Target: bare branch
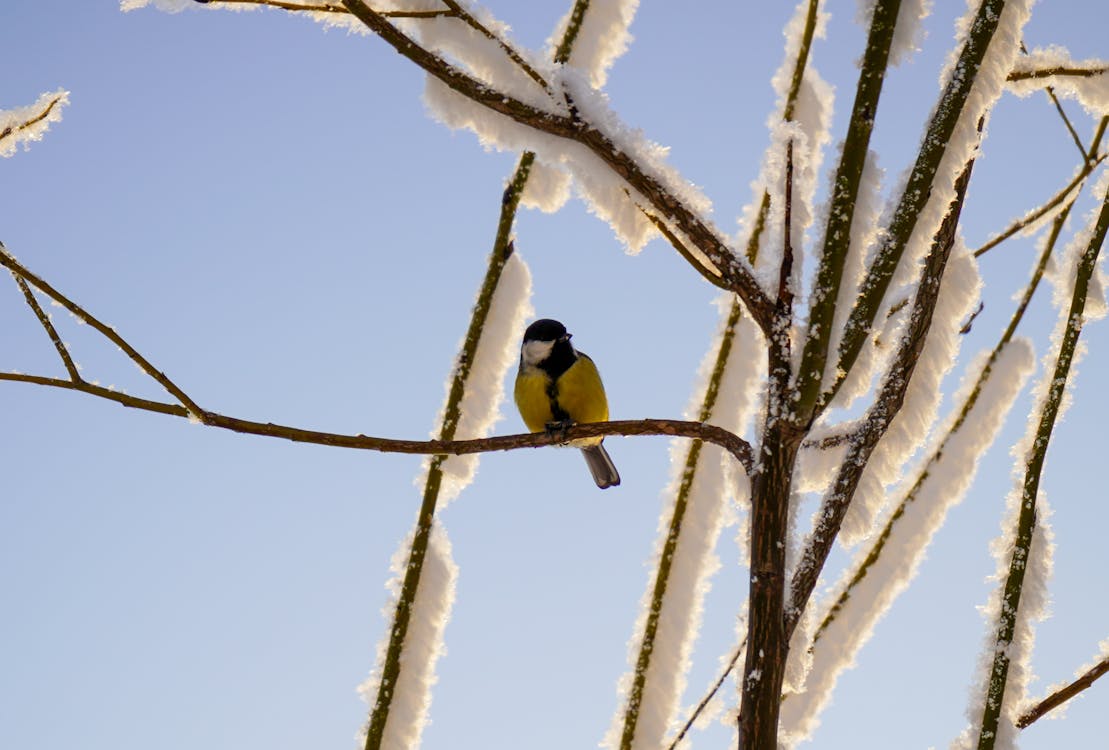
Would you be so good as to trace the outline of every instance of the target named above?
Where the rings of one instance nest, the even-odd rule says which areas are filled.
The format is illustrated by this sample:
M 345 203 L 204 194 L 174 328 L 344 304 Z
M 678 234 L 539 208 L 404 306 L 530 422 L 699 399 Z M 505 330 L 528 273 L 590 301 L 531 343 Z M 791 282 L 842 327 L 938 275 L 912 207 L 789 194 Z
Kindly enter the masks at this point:
M 198 405 L 163 373 L 156 368 L 113 329 L 100 321 L 21 264 L 0 243 L 0 264 L 10 271 L 41 291 L 71 312 L 79 319 L 96 330 L 117 346 L 150 377 L 157 382 L 189 411 L 199 419 L 203 420 L 206 414 Z
M 1098 679 L 1109 671 L 1109 657 L 1105 657 L 1093 667 L 1072 682 L 1049 695 L 1025 711 L 1017 720 L 1016 726 L 1022 729 L 1027 727 L 1047 713 L 1056 708 L 1088 688 Z
M 1079 147 L 1083 154 L 1084 162 L 1075 177 L 1046 202 L 1014 222 L 1001 233 L 985 243 L 974 251 L 975 257 L 979 257 L 1032 224 L 1063 203 L 1075 190 L 1080 188 L 1084 181 L 1102 161 L 1109 157 L 1109 153 L 1090 158 L 1080 142 Z M 1089 153 L 1096 155 L 1100 144 L 1101 136 L 1104 132 L 1104 123 L 1109 122 L 1109 118 L 1102 118 L 1102 124 L 1094 140 Z
M 327 446 L 380 452 L 425 455 L 460 455 L 568 444 L 581 439 L 611 436 L 664 436 L 693 438 L 718 445 L 729 452 L 750 473 L 753 469 L 753 452 L 746 440 L 716 425 L 679 420 L 649 418 L 638 420 L 624 420 L 573 425 L 557 435 L 542 433 L 527 433 L 466 440 L 409 440 L 325 432 L 266 422 L 253 421 L 205 410 L 200 415 L 180 405 L 139 398 L 84 381 L 76 382 L 62 379 L 17 373 L 0 373 L 0 381 L 21 382 L 78 391 L 137 409 L 200 421 L 207 426 L 243 433 Z
M 43 309 L 24 279 L 12 271 L 12 276 L 23 293 L 27 303 L 32 309 L 50 339 L 70 376 L 71 380 L 77 382 L 82 380 L 67 348 L 60 338 L 48 315 Z

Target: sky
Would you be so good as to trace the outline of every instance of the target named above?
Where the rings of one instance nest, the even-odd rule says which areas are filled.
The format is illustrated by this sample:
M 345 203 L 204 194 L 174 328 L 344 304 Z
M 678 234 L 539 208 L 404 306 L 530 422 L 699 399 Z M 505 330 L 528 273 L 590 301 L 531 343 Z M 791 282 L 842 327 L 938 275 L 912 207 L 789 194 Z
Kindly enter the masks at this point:
M 379 40 L 275 12 L 120 10 L 114 1 L 7 0 L 0 9 L 0 48 L 6 51 L 0 110 L 28 105 L 43 92 L 66 88 L 71 102 L 43 140 L 0 162 L 0 240 L 26 265 L 115 329 L 206 409 L 249 419 L 330 431 L 419 439 L 431 432 L 495 232 L 500 196 L 516 155 L 487 151 L 468 132 L 448 130 L 426 112 L 422 74 Z M 419 505 L 420 458 L 295 444 L 220 431 L 71 393 L 1 382 L 0 490 L 0 747 L 38 750 L 76 743 L 92 748 L 351 748 L 368 710 L 355 689 L 371 672 L 386 621 L 391 558 L 405 542 Z M 423 748 L 595 747 L 609 727 L 649 567 L 670 467 L 666 439 L 609 438 L 624 484 L 598 492 L 576 452 L 547 449 L 485 455 L 474 483 L 441 514 L 460 573 Z M 1026 389 L 963 503 L 952 510 L 911 588 L 892 608 L 839 686 L 809 747 L 944 748 L 960 731 L 985 627 L 978 610 L 992 590 L 990 550 L 1012 481 L 1009 448 L 1021 437 L 1031 403 Z M 713 200 L 716 225 L 733 232 L 762 158 L 790 3 L 643 3 L 631 27 L 634 43 L 612 68 L 606 90 L 621 119 L 669 149 L 669 162 Z M 515 246 L 531 270 L 535 316 L 560 318 L 601 368 L 614 418 L 681 417 L 716 328 L 716 292 L 658 238 L 632 256 L 579 199 L 554 214 L 522 211 Z M 1098 322 L 1086 328 L 1072 408 L 1055 433 L 1044 481 L 1056 546 L 1049 619 L 1038 627 L 1031 694 L 1071 676 L 1109 635 L 1109 603 L 1101 593 L 1109 555 L 1101 534 L 1108 519 L 1093 469 L 1102 456 L 1109 332 Z M 994 111 L 963 214 L 962 233 L 972 248 L 1069 181 L 1079 154 L 1047 98 L 1003 96 Z M 924 48 L 888 77 L 873 141 L 889 185 L 910 164 L 963 3 L 942 2 L 926 22 Z M 724 531 L 683 706 L 698 701 L 736 640 L 734 620 L 747 588 L 732 526 Z M 1000 335 L 1036 253 L 1032 238 L 1021 238 L 983 256 L 984 304 L 943 393 L 951 394 L 966 362 Z M 1091 0 L 1038 4 L 1024 34 L 1028 47 L 1064 44 L 1076 59 L 1108 56 L 1109 5 Z M 853 2 L 837 2 L 812 60 L 838 92 L 832 143 L 842 137 L 864 37 Z M 14 284 L 0 279 L 0 370 L 60 375 L 62 368 Z M 162 396 L 119 352 L 62 314 L 55 315 L 85 377 L 155 399 Z M 1064 721 L 1041 720 L 1020 737 L 1024 748 L 1090 747 L 1104 736 L 1105 686 L 1098 684 L 1069 708 Z M 522 46 L 540 49 L 568 3 L 488 3 Z M 1044 289 L 1023 328 L 1041 356 L 1055 317 Z M 726 747 L 732 730 L 717 724 L 694 738 L 695 747 Z M 1064 104 L 1085 139 L 1092 121 L 1072 102 Z M 509 404 L 496 434 L 524 429 Z M 1093 203 L 1076 208 L 1073 230 Z

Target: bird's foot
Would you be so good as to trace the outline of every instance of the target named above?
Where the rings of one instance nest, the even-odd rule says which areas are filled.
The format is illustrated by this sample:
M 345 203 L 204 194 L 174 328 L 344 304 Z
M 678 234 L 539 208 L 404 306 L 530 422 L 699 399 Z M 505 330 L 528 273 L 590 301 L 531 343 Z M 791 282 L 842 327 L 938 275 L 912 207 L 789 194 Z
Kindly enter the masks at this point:
M 546 424 L 546 433 L 550 436 L 556 438 L 560 445 L 565 445 L 569 442 L 566 437 L 567 430 L 575 423 L 568 419 L 560 421 L 550 422 Z

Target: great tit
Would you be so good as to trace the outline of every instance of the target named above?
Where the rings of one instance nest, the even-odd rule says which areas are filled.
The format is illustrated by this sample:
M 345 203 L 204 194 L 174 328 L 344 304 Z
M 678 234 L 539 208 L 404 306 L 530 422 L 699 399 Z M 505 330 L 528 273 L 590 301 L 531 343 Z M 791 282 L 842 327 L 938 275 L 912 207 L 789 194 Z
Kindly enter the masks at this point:
M 562 323 L 549 319 L 541 319 L 532 323 L 526 330 L 523 337 L 519 367 L 514 390 L 515 403 L 529 431 L 542 432 L 577 423 L 603 422 L 608 420 L 607 399 L 599 373 L 591 358 L 575 349 L 570 343 L 571 335 Z M 596 485 L 602 489 L 620 484 L 620 477 L 600 438 L 590 438 L 572 442 L 582 451 Z

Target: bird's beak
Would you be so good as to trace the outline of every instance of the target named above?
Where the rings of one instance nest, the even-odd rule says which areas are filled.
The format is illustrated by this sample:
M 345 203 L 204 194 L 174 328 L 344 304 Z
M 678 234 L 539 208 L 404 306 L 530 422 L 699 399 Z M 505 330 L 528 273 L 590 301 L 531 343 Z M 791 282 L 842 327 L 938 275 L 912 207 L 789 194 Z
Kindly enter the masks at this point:
M 572 335 L 572 334 L 568 333 L 559 339 L 561 340 L 559 341 L 567 342 L 571 339 Z

